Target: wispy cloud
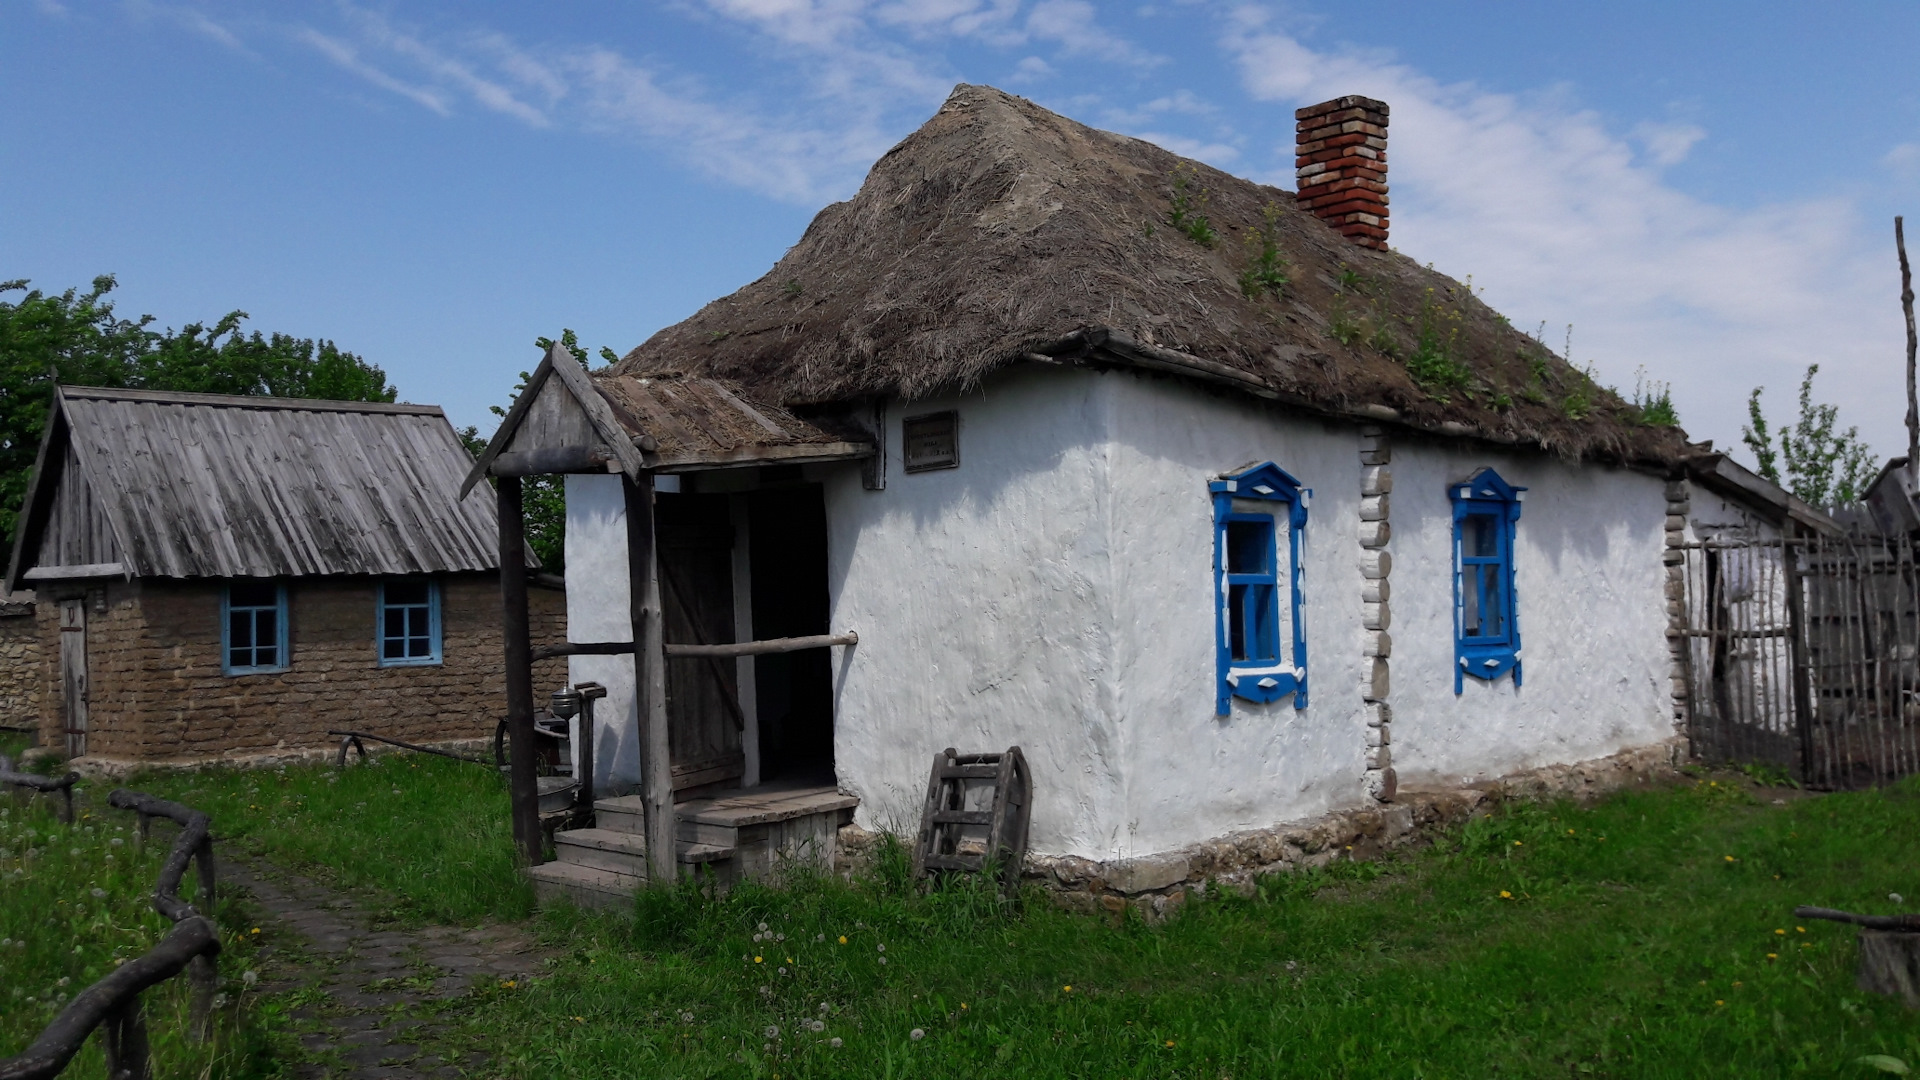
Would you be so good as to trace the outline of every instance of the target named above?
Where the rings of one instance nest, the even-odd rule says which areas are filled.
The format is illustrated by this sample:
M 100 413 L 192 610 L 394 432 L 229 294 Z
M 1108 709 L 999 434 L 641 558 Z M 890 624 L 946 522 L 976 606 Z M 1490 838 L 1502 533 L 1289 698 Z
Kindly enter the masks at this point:
M 1708 135 L 1695 125 L 1642 125 L 1623 135 L 1554 89 L 1535 96 L 1496 93 L 1471 84 L 1444 84 L 1380 52 L 1310 48 L 1261 9 L 1243 7 L 1228 22 L 1221 41 L 1252 97 L 1298 106 L 1353 92 L 1390 102 L 1395 247 L 1485 287 L 1489 302 L 1518 320 L 1575 325 L 1575 362 L 1595 362 L 1604 379 L 1631 386 L 1637 365 L 1672 383 L 1684 420 L 1695 433 L 1718 435 L 1723 446 L 1741 429 L 1747 389 L 1766 384 L 1781 404 L 1807 363 L 1821 362 L 1824 389 L 1875 442 L 1890 448 L 1897 415 L 1884 407 L 1884 389 L 1898 372 L 1884 268 L 1859 254 L 1869 249 L 1855 205 L 1841 196 L 1740 209 L 1716 205 L 1670 186 L 1663 173 Z M 1271 179 L 1291 185 L 1290 146 L 1274 146 Z
M 343 69 L 356 75 L 377 87 L 398 95 L 442 116 L 451 115 L 451 109 L 445 97 L 432 89 L 408 83 L 361 59 L 359 50 L 354 44 L 309 28 L 295 30 L 295 37 Z

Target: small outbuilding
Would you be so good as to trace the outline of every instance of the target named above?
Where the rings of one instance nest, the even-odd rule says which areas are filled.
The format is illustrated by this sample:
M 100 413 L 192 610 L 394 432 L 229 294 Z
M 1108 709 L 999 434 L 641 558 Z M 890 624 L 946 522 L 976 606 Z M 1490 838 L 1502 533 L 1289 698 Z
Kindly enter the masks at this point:
M 503 680 L 495 507 L 491 498 L 457 494 L 472 459 L 439 407 L 69 387 L 59 387 L 21 517 L 6 584 L 9 590 L 31 587 L 38 602 L 33 700 L 40 741 L 87 765 L 281 760 L 323 752 L 329 728 L 356 728 L 417 743 L 489 739 L 499 719 Z M 562 593 L 552 586 L 532 592 L 535 632 L 555 640 L 563 635 Z

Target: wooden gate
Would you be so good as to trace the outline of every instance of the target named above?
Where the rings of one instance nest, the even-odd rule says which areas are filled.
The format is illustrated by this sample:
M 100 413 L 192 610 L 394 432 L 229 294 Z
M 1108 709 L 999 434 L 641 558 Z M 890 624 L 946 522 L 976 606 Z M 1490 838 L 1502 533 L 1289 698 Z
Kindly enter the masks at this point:
M 60 660 L 63 722 L 66 750 L 69 757 L 85 756 L 89 713 L 89 688 L 87 658 L 87 631 L 86 604 L 83 598 L 60 600 Z
M 1763 763 L 1785 770 L 1810 788 L 1839 789 L 1877 786 L 1920 770 L 1920 576 L 1916 576 L 1915 545 L 1909 538 L 1852 533 L 1839 536 L 1758 539 L 1718 538 L 1686 545 L 1686 628 L 1681 631 L 1688 686 L 1687 719 L 1694 757 L 1713 763 Z

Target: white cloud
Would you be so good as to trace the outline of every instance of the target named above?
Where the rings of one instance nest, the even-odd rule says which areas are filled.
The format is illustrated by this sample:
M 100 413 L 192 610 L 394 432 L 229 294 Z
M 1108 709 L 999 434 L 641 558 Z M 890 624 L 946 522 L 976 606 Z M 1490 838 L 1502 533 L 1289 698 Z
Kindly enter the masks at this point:
M 1219 168 L 1226 168 L 1240 156 L 1240 149 L 1224 142 L 1210 142 L 1169 133 L 1150 131 L 1130 131 L 1125 133 L 1160 146 L 1182 156 L 1205 162 Z
M 1536 96 L 1497 93 L 1472 84 L 1445 84 L 1379 53 L 1313 49 L 1270 24 L 1258 9 L 1243 9 L 1230 20 L 1222 41 L 1253 97 L 1299 106 L 1354 92 L 1389 102 L 1395 248 L 1459 277 L 1471 273 L 1492 304 L 1521 323 L 1575 324 L 1575 362 L 1595 362 L 1603 380 L 1630 387 L 1637 365 L 1671 384 L 1690 433 L 1736 444 L 1749 388 L 1765 384 L 1776 409 L 1784 406 L 1807 363 L 1822 364 L 1822 393 L 1883 452 L 1894 449 L 1901 411 L 1885 404 L 1901 373 L 1889 274 L 1864 234 L 1855 205 L 1841 197 L 1736 209 L 1713 204 L 1666 184 L 1660 169 L 1682 157 L 1703 133 L 1688 125 L 1640 128 L 1625 137 L 1554 89 Z M 1291 169 L 1275 164 L 1275 178 L 1290 184 Z M 1276 160 L 1292 156 L 1287 144 L 1273 149 Z
M 1643 122 L 1634 127 L 1632 134 L 1639 141 L 1654 164 L 1665 167 L 1677 164 L 1688 156 L 1693 146 L 1706 137 L 1705 129 L 1693 124 Z
M 296 38 L 314 49 L 337 65 L 378 87 L 406 98 L 440 115 L 451 115 L 449 104 L 440 94 L 429 88 L 407 83 L 361 60 L 358 49 L 350 43 L 309 28 L 301 28 L 295 32 Z
M 1019 61 L 1010 77 L 1010 81 L 1017 83 L 1031 83 L 1050 78 L 1055 74 L 1053 67 L 1040 57 L 1028 56 Z

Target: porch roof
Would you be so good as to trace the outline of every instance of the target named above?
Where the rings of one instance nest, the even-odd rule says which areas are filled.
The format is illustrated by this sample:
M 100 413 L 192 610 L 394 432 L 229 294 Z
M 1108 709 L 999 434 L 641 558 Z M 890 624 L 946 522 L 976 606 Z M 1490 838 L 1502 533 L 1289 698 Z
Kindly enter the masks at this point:
M 608 471 L 637 477 L 641 472 L 682 473 L 767 464 L 795 464 L 868 458 L 876 452 L 866 430 L 828 417 L 804 417 L 754 396 L 733 381 L 671 372 L 629 376 L 608 370 L 590 373 L 556 345 L 536 370 L 467 477 L 462 495 L 484 475 L 514 476 Z

